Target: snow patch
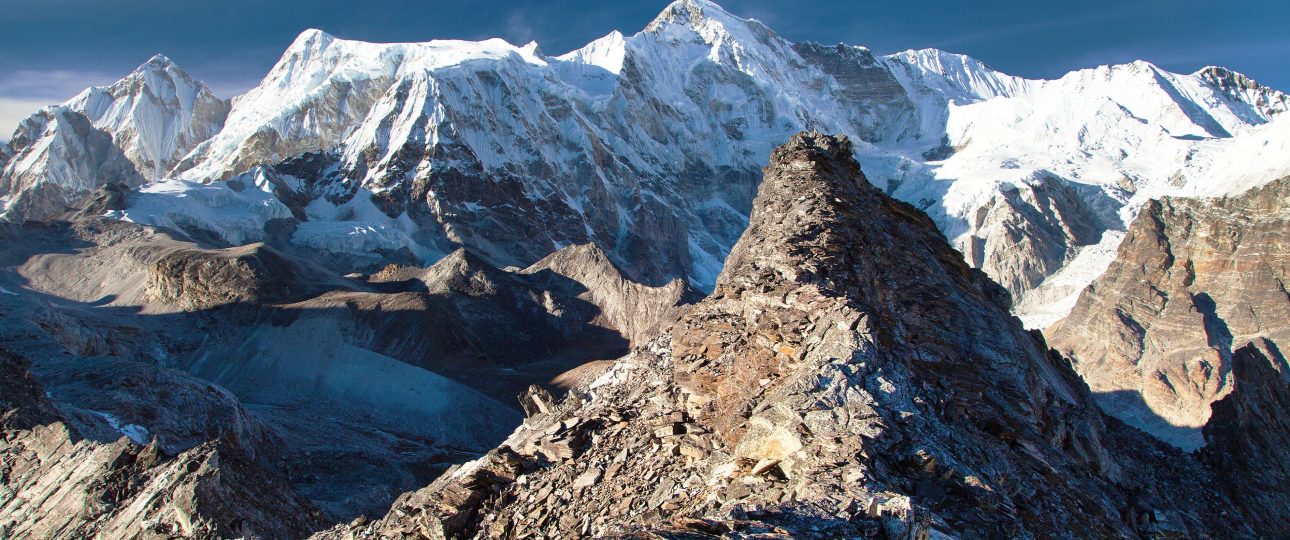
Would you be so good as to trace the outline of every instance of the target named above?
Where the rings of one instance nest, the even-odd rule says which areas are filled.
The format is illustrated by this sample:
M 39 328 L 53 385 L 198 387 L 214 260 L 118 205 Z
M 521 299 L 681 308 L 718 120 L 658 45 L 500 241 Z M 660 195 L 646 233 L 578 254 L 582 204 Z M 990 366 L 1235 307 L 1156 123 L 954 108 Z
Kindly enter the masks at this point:
M 145 446 L 149 444 L 151 439 L 148 431 L 145 427 L 138 424 L 122 424 L 120 420 L 111 414 L 103 411 L 91 411 L 90 412 L 104 419 L 112 429 L 120 433 L 135 444 Z

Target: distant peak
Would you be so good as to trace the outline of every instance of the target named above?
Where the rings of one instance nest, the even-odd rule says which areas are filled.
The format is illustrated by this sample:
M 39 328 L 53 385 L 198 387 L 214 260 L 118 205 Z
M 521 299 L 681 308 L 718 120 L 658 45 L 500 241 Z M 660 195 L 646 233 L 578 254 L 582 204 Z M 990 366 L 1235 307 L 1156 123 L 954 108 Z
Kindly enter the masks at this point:
M 1145 60 L 1139 59 L 1133 61 L 1132 64 L 1135 68 L 1154 70 L 1159 69 L 1154 64 Z
M 964 54 L 951 52 L 934 48 L 925 48 L 921 49 L 911 49 L 889 55 L 889 57 L 899 57 L 911 62 L 926 65 L 939 65 L 952 64 L 982 68 L 996 71 L 985 63 L 973 57 Z
M 157 53 L 148 60 L 145 64 L 160 66 L 173 66 L 174 62 L 169 58 L 163 54 Z
M 113 84 L 116 85 L 141 77 L 148 79 L 155 77 L 173 80 L 182 80 L 195 82 L 190 75 L 164 54 L 158 53 L 150 58 L 121 80 Z
M 614 30 L 608 34 L 595 40 L 581 48 L 559 56 L 559 60 L 576 62 L 599 66 L 615 74 L 620 73 L 625 55 L 625 38 L 621 32 Z
M 183 71 L 169 58 L 163 54 L 159 53 L 153 56 L 134 70 L 134 73 L 138 73 L 156 71 L 164 71 L 177 70 L 182 73 Z
M 290 49 L 301 48 L 307 48 L 315 46 L 324 46 L 335 40 L 335 37 L 319 29 L 314 28 L 310 28 L 301 32 L 293 42 Z
M 707 19 L 728 19 L 743 20 L 731 14 L 716 3 L 705 0 L 676 0 L 670 4 L 647 26 L 647 30 L 655 29 L 669 24 L 682 23 L 695 26 Z

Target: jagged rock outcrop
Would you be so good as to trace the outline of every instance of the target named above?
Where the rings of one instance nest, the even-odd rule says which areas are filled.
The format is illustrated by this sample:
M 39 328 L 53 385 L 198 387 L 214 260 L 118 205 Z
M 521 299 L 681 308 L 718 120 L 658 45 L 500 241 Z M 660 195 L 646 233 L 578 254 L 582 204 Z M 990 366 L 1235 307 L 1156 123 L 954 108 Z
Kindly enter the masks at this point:
M 300 538 L 321 526 L 321 514 L 278 477 L 262 469 L 230 440 L 211 441 L 174 456 L 166 455 L 155 442 L 146 446 L 133 443 L 124 436 L 112 443 L 98 443 L 81 437 L 63 418 L 28 372 L 27 360 L 0 349 L 0 385 L 3 409 L 3 439 L 0 443 L 0 534 L 8 538 L 230 538 Z
M 567 295 L 583 300 L 600 310 L 592 324 L 614 329 L 634 344 L 649 338 L 659 323 L 673 318 L 680 306 L 697 300 L 697 294 L 680 278 L 661 286 L 654 287 L 629 280 L 601 249 L 593 244 L 566 246 L 521 271 L 546 283 L 548 287 L 563 291 Z
M 132 187 L 164 176 L 189 150 L 220 131 L 231 106 L 164 56 L 157 55 L 111 86 L 90 88 L 65 103 L 40 110 L 20 124 L 10 143 L 13 159 L 0 159 L 0 197 L 7 198 L 0 212 L 9 219 L 45 219 L 62 210 L 98 186 L 118 182 Z
M 1231 374 L 1233 389 L 1228 395 L 1213 404 L 1213 414 L 1203 430 L 1207 445 L 1202 455 L 1226 476 L 1228 493 L 1246 515 L 1266 517 L 1251 521 L 1252 527 L 1265 538 L 1281 538 L 1290 536 L 1290 520 L 1285 519 L 1290 504 L 1290 367 L 1275 345 L 1267 341 L 1244 345 L 1233 353 Z
M 556 534 L 607 537 L 766 535 L 781 537 L 1052 537 L 1078 530 L 1091 537 L 1250 535 L 1248 526 L 1218 517 L 1230 504 L 1198 462 L 1114 423 L 1107 425 L 1069 365 L 1008 314 L 1007 293 L 964 262 L 924 214 L 867 184 L 845 139 L 804 132 L 775 151 L 758 194 L 749 228 L 733 251 L 714 292 L 656 338 L 618 361 L 594 382 L 573 390 L 564 402 L 532 416 L 501 447 L 396 502 L 390 514 L 377 523 L 327 530 L 320 538 L 533 537 Z
M 1235 196 L 1211 199 L 1165 198 L 1148 203 L 1134 221 L 1108 270 L 1085 290 L 1070 315 L 1044 331 L 1053 347 L 1070 357 L 1106 412 L 1183 448 L 1193 449 L 1203 444 L 1200 429 L 1211 416 L 1210 405 L 1233 390 L 1232 352 L 1252 341 L 1267 341 L 1273 348 L 1290 340 L 1290 299 L 1285 288 L 1290 275 L 1290 178 L 1283 178 Z

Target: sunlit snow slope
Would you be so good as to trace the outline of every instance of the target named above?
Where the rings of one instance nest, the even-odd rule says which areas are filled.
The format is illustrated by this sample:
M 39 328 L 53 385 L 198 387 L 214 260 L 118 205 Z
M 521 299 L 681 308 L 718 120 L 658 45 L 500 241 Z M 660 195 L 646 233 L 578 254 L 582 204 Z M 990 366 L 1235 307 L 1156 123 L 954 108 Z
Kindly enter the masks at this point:
M 114 182 L 136 185 L 164 177 L 173 166 L 199 143 L 220 132 L 230 104 L 214 95 L 205 84 L 196 81 L 164 55 L 157 55 L 111 86 L 89 88 L 65 103 L 44 108 L 22 122 L 12 136 L 8 148 L 0 149 L 0 216 L 42 218 L 101 185 Z M 8 151 L 14 154 L 10 160 L 3 157 Z
M 630 37 L 614 32 L 564 56 L 545 56 L 533 43 L 520 48 L 500 40 L 381 44 L 341 40 L 314 29 L 301 34 L 258 86 L 235 100 L 222 130 L 198 146 L 173 168 L 172 175 L 199 184 L 236 178 L 274 194 L 292 214 L 289 243 L 359 266 L 376 264 L 392 255 L 428 262 L 464 244 L 500 265 L 526 265 L 565 245 L 594 242 L 636 279 L 658 283 L 679 275 L 708 288 L 743 227 L 769 151 L 799 129 L 849 134 L 871 182 L 927 211 L 966 258 L 1012 291 L 1028 324 L 1042 326 L 1064 314 L 1080 289 L 1106 266 L 1126 223 L 1148 196 L 1231 193 L 1270 180 L 1287 168 L 1286 96 L 1220 67 L 1189 74 L 1170 73 L 1143 62 L 1076 71 L 1053 81 L 1029 80 L 1003 74 L 970 57 L 930 49 L 878 56 L 861 47 L 788 42 L 761 23 L 737 17 L 708 1 L 684 0 L 669 5 L 648 27 Z M 146 222 L 157 212 L 135 210 L 129 218 Z M 251 236 L 213 231 L 222 238 Z

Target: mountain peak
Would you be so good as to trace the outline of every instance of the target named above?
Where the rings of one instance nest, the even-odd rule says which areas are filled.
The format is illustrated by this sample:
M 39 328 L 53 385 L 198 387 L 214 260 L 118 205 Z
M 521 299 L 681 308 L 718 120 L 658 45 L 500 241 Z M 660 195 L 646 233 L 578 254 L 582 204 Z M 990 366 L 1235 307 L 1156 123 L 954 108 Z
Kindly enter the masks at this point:
M 301 32 L 287 49 L 288 53 L 294 50 L 325 47 L 337 39 L 333 36 L 317 28 L 308 28 Z
M 613 30 L 608 34 L 589 43 L 581 48 L 559 56 L 559 60 L 574 62 L 602 67 L 614 74 L 620 74 L 625 55 L 626 42 L 622 33 L 617 30 Z
M 161 53 L 157 53 L 148 60 L 143 66 L 153 66 L 165 68 L 175 66 L 175 63 L 165 55 Z
M 699 27 L 706 21 L 728 22 L 745 20 L 733 15 L 717 4 L 706 0 L 676 0 L 663 9 L 657 17 L 646 27 L 647 31 L 659 29 L 674 24 L 685 24 L 692 27 Z
M 718 289 L 726 287 L 736 290 L 754 288 L 761 284 L 783 280 L 798 282 L 811 281 L 832 282 L 848 270 L 833 264 L 845 260 L 845 246 L 835 244 L 844 234 L 815 234 L 820 230 L 844 231 L 855 225 L 844 220 L 850 209 L 871 205 L 866 192 L 877 189 L 870 186 L 853 154 L 853 145 L 849 138 L 810 131 L 797 133 L 771 153 L 769 166 L 765 169 L 747 231 L 732 250 L 718 282 Z
M 528 56 L 531 56 L 539 58 L 545 56 L 540 46 L 536 40 L 530 40 L 529 42 L 518 48 L 522 53 Z
M 123 83 L 141 75 L 154 74 L 164 77 L 175 78 L 177 76 L 190 79 L 191 77 L 171 59 L 162 53 L 157 53 L 138 66 L 131 72 L 119 81 L 105 87 L 106 89 Z
M 159 84 L 172 84 L 158 82 L 166 80 L 174 82 L 182 81 L 182 85 L 195 87 L 200 90 L 209 91 L 205 84 L 196 80 L 185 70 L 164 54 L 157 53 L 120 80 L 108 86 L 101 88 L 109 90 L 121 88 L 136 88 L 136 81 L 141 78 L 145 86 L 155 87 Z M 85 90 L 90 93 L 95 92 L 95 87 Z
M 1192 75 L 1225 88 L 1237 88 L 1251 90 L 1266 88 L 1253 79 L 1239 72 L 1224 67 L 1211 65 L 1196 71 Z

